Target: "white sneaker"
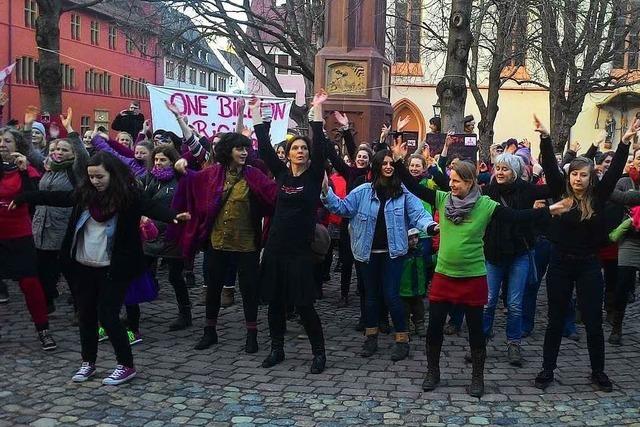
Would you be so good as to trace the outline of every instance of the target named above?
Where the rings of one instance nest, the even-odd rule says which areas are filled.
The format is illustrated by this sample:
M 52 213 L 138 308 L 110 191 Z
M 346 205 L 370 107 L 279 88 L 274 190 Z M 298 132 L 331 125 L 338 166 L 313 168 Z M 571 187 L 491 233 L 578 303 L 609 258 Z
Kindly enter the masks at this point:
M 96 370 L 95 365 L 89 362 L 83 362 L 80 368 L 72 378 L 72 382 L 85 382 L 96 374 Z

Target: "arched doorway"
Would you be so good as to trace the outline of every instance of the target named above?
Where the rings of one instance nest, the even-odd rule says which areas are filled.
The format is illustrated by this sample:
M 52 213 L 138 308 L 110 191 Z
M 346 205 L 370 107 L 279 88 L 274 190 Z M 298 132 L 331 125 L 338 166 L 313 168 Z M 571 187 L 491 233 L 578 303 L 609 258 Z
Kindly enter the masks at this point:
M 404 98 L 393 105 L 393 117 L 392 128 L 393 130 L 397 129 L 397 124 L 400 119 L 408 116 L 410 120 L 408 125 L 403 129 L 405 141 L 421 141 L 426 137 L 427 129 L 424 118 L 418 107 L 411 101 L 405 98 Z

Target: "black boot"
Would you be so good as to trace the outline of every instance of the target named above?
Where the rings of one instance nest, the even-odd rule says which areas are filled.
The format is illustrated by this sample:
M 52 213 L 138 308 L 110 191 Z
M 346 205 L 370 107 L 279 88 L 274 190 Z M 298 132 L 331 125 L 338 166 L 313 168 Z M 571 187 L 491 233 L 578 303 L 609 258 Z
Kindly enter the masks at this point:
M 621 341 L 622 333 L 622 325 L 625 311 L 617 310 L 613 312 L 612 319 L 612 330 L 608 342 L 613 345 L 617 346 L 622 345 L 622 339 Z
M 424 391 L 431 391 L 435 389 L 440 382 L 440 370 L 439 365 L 441 350 L 441 345 L 427 345 L 426 349 L 427 357 L 428 369 L 423 382 L 422 387 Z
M 314 356 L 311 364 L 310 373 L 314 374 L 318 374 L 322 373 L 325 369 L 326 361 L 326 355 L 324 350 L 319 351 L 314 351 Z
M 258 352 L 259 349 L 257 339 L 257 330 L 253 329 L 254 330 L 247 330 L 246 340 L 245 347 L 245 352 L 250 354 Z
M 204 333 L 194 348 L 197 350 L 203 350 L 209 348 L 210 346 L 218 343 L 218 338 L 217 333 L 215 327 L 211 326 L 206 326 L 204 329 Z
M 192 318 L 191 309 L 189 305 L 179 306 L 179 312 L 178 316 L 174 322 L 169 325 L 169 331 L 176 331 L 185 329 L 188 327 L 192 326 Z
M 378 337 L 377 328 L 370 328 L 373 330 L 371 331 L 367 328 L 365 341 L 360 355 L 363 357 L 369 357 L 373 355 L 377 351 L 378 347 Z
M 393 351 L 392 349 L 391 360 L 394 361 L 399 361 L 403 360 L 408 357 L 410 351 L 409 340 L 409 336 L 408 332 L 397 332 L 395 335 L 395 343 Z
M 284 349 L 284 337 L 271 337 L 271 351 L 269 355 L 264 360 L 262 363 L 262 368 L 269 368 L 274 366 L 282 362 L 285 358 Z
M 469 395 L 473 397 L 481 397 L 484 392 L 484 367 L 486 356 L 486 349 L 483 347 L 479 348 L 471 348 L 472 364 L 472 380 L 468 390 Z

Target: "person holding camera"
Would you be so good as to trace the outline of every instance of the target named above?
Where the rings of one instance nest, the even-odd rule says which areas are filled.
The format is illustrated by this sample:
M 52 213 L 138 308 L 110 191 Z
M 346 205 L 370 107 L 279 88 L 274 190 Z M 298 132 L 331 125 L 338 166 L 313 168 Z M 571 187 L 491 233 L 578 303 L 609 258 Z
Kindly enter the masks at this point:
M 140 105 L 139 101 L 132 101 L 127 109 L 120 112 L 113 121 L 111 127 L 114 131 L 126 132 L 130 135 L 138 135 L 143 128 L 143 126 L 145 119 L 144 115 L 140 112 Z

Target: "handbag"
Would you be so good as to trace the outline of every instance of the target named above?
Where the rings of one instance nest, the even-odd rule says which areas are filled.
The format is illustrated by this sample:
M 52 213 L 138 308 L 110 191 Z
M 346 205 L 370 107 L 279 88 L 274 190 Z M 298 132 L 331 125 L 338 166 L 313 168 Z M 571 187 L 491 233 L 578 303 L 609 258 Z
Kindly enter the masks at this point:
M 328 252 L 331 242 L 331 238 L 327 229 L 323 224 L 316 223 L 314 231 L 313 239 L 311 242 L 311 250 L 313 254 L 314 260 L 318 263 L 322 262 Z
M 145 270 L 142 274 L 131 282 L 127 290 L 125 297 L 125 305 L 134 305 L 155 300 L 158 296 L 158 286 L 153 276 L 149 270 Z

